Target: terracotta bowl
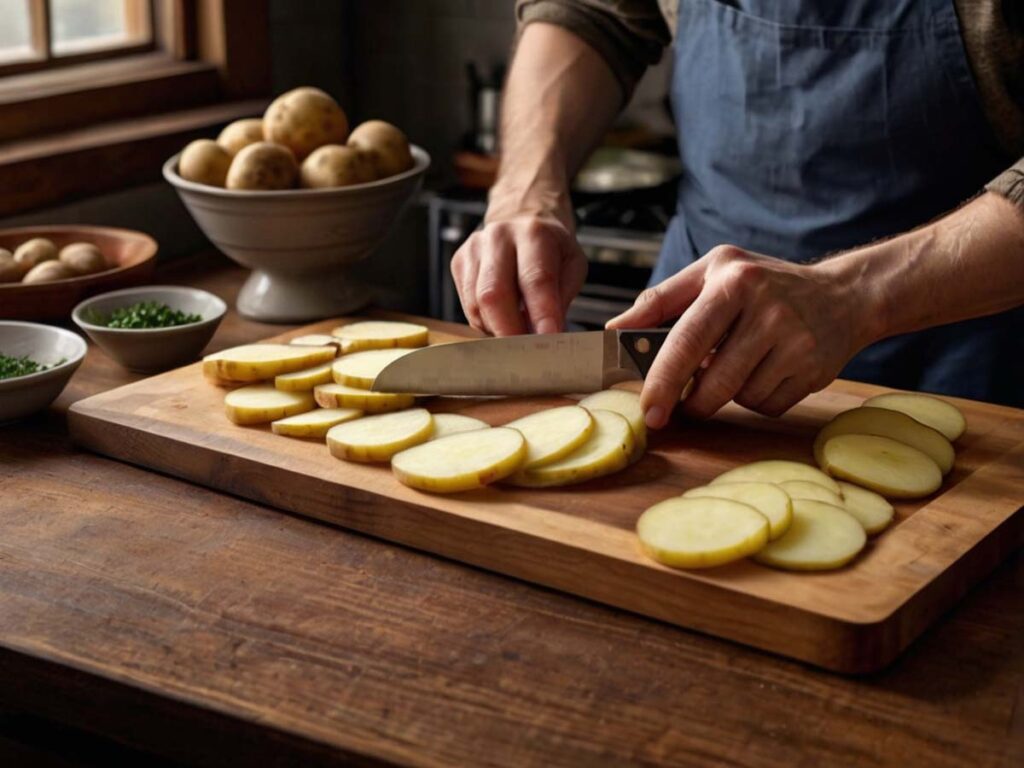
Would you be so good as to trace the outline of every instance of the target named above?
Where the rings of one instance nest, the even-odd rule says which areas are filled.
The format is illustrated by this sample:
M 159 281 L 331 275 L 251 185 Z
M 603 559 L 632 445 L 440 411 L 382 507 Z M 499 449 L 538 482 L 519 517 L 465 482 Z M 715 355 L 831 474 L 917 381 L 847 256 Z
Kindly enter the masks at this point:
M 67 318 L 77 303 L 90 296 L 119 288 L 141 284 L 149 281 L 154 272 L 158 247 L 156 241 L 144 233 L 120 228 L 72 225 L 64 226 L 55 225 L 0 230 L 0 246 L 13 252 L 22 242 L 37 237 L 49 238 L 59 248 L 74 242 L 89 242 L 97 246 L 112 267 L 103 272 L 44 283 L 26 285 L 19 283 L 0 283 L 0 319 L 41 320 L 62 320 Z

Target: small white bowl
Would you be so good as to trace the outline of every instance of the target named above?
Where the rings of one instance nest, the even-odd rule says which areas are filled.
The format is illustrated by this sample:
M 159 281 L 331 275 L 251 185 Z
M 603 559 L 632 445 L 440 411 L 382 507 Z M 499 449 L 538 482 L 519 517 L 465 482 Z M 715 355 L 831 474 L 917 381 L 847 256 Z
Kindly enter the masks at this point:
M 72 319 L 98 346 L 119 364 L 132 371 L 147 373 L 165 370 L 194 361 L 209 342 L 226 312 L 226 304 L 218 297 L 208 292 L 194 288 L 168 285 L 131 288 L 102 294 L 79 303 L 72 312 Z M 199 314 L 202 319 L 194 323 L 163 328 L 137 329 L 112 328 L 91 322 L 92 312 L 104 317 L 117 309 L 130 306 L 140 302 L 156 302 L 188 314 Z
M 0 354 L 16 357 L 28 356 L 39 364 L 54 366 L 47 370 L 19 377 L 0 379 L 0 424 L 25 417 L 45 408 L 57 398 L 83 360 L 87 349 L 85 341 L 78 334 L 59 328 L 35 323 L 15 321 L 0 321 Z

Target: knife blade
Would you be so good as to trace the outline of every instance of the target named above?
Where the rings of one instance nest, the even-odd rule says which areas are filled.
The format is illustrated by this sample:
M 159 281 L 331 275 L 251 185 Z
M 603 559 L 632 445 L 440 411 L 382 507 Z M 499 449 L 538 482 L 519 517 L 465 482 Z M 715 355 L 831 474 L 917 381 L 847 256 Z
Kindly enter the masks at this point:
M 446 343 L 418 349 L 392 362 L 377 375 L 372 387 L 373 391 L 429 395 L 545 395 L 595 392 L 625 380 L 644 378 L 668 333 L 668 329 L 614 330 L 500 337 Z

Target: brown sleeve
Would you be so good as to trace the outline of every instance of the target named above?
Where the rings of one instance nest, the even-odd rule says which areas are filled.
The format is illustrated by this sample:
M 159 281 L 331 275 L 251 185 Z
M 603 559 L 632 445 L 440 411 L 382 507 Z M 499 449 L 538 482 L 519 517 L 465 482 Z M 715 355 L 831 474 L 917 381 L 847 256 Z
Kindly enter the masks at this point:
M 596 50 L 608 64 L 618 80 L 622 91 L 622 102 L 626 102 L 647 66 L 658 62 L 663 49 L 671 43 L 671 35 L 656 0 L 516 0 L 516 11 L 520 31 L 531 22 L 545 22 L 566 28 Z
M 985 189 L 1005 197 L 1024 211 L 1024 157 L 1018 162 L 1002 173 L 986 185 Z

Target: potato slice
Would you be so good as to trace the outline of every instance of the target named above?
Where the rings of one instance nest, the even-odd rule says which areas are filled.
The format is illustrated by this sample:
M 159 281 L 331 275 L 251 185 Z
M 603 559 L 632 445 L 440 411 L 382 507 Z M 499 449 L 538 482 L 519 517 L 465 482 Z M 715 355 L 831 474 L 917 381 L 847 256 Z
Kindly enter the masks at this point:
M 821 501 L 842 508 L 843 504 L 843 499 L 840 493 L 836 493 L 818 484 L 803 480 L 789 480 L 777 484 L 784 491 L 793 499 L 800 499 Z
M 434 419 L 434 430 L 430 440 L 434 440 L 454 434 L 489 428 L 490 425 L 482 420 L 460 414 L 450 413 L 438 413 L 433 415 Z
M 819 431 L 814 444 L 814 451 L 817 462 L 821 464 L 821 450 L 825 442 L 832 437 L 841 434 L 865 434 L 886 437 L 918 449 L 934 460 L 944 474 L 949 472 L 954 462 L 954 449 L 944 435 L 902 412 L 883 408 L 861 407 L 840 413 Z
M 411 323 L 390 321 L 362 321 L 338 327 L 332 330 L 331 334 L 342 341 L 342 349 L 346 354 L 357 351 L 398 347 L 403 348 L 414 348 L 426 346 L 428 342 L 429 332 L 426 326 Z
M 957 407 L 946 401 L 936 397 L 915 393 L 893 392 L 874 396 L 864 401 L 864 406 L 899 411 L 936 430 L 952 442 L 958 439 L 966 430 L 966 419 L 963 414 Z
M 392 348 L 363 351 L 345 355 L 333 362 L 333 375 L 335 382 L 353 387 L 369 390 L 378 374 L 392 362 L 413 350 L 404 348 Z
M 325 334 L 308 334 L 291 339 L 288 343 L 291 345 L 304 346 L 333 346 L 340 351 L 341 347 L 341 340 L 335 337 Z
M 318 408 L 310 411 L 271 422 L 272 432 L 279 435 L 304 438 L 324 438 L 329 430 L 338 424 L 363 417 L 363 412 L 355 409 L 335 408 L 328 409 Z
M 337 353 L 335 347 L 307 347 L 283 344 L 252 344 L 227 349 L 204 357 L 202 365 L 204 375 L 216 379 L 251 382 L 271 379 L 278 375 L 306 369 L 333 359 Z
M 397 453 L 427 440 L 433 431 L 433 422 L 431 414 L 423 408 L 415 408 L 396 412 L 370 416 L 342 423 L 330 429 L 326 435 L 328 447 L 333 456 L 350 461 L 367 462 L 379 462 L 388 461 Z
M 886 528 L 894 518 L 895 511 L 892 505 L 882 496 L 872 491 L 845 481 L 838 481 L 843 493 L 843 508 L 858 521 L 869 535 L 877 533 Z
M 277 389 L 288 391 L 309 391 L 321 384 L 329 383 L 333 380 L 332 373 L 332 362 L 327 362 L 313 367 L 292 373 L 277 375 L 274 380 L 274 384 Z
M 370 413 L 381 413 L 401 410 L 412 407 L 416 401 L 414 395 L 372 392 L 335 383 L 330 383 L 316 386 L 313 391 L 317 404 L 324 408 L 353 408 Z
M 779 483 L 791 480 L 802 480 L 817 483 L 839 495 L 839 488 L 834 480 L 816 467 L 796 461 L 780 460 L 765 460 L 747 464 L 725 472 L 712 480 L 711 485 L 726 482 L 747 482 L 751 481 Z
M 526 442 L 521 433 L 513 429 L 499 427 L 450 435 L 401 452 L 392 458 L 392 468 L 397 479 L 405 485 L 421 490 L 442 493 L 458 492 L 479 488 L 507 477 L 516 471 L 527 456 Z
M 588 440 L 594 429 L 594 419 L 589 411 L 579 406 L 563 406 L 536 412 L 508 423 L 503 426 L 516 429 L 522 433 L 527 443 L 528 455 L 522 469 L 527 470 L 552 463 L 571 453 Z
M 230 391 L 225 395 L 224 404 L 227 417 L 236 424 L 243 425 L 266 423 L 311 410 L 316 406 L 311 392 L 283 392 L 268 384 L 253 384 Z
M 751 555 L 762 549 L 768 541 L 769 527 L 767 519 L 753 507 L 735 500 L 710 497 L 698 498 L 669 498 L 652 506 L 639 517 L 636 528 L 643 549 L 652 558 L 665 565 L 681 568 L 707 568 L 722 565 Z
M 513 484 L 528 487 L 545 487 L 575 484 L 616 472 L 628 466 L 635 445 L 633 434 L 626 419 L 616 412 L 595 409 L 591 412 L 594 422 L 594 429 L 589 439 L 573 452 L 552 463 L 518 472 L 508 480 Z
M 733 500 L 751 506 L 763 515 L 769 521 L 769 539 L 774 539 L 784 534 L 790 524 L 792 516 L 792 504 L 789 495 L 778 485 L 762 482 L 739 482 L 735 483 L 721 483 L 693 488 L 683 493 L 682 498 L 716 498 Z
M 823 468 L 835 477 L 851 481 L 889 497 L 902 498 L 916 498 L 929 495 L 941 486 L 942 474 L 937 464 L 925 454 L 914 448 L 886 437 L 849 434 L 833 437 L 825 443 L 822 450 Z
M 866 536 L 864 529 L 856 519 L 842 509 L 823 502 L 805 499 L 793 499 L 793 521 L 787 533 L 778 539 L 767 544 L 754 558 L 758 563 L 788 570 L 828 570 L 838 568 L 850 562 L 865 546 Z
M 597 409 L 615 412 L 623 416 L 628 421 L 634 436 L 634 453 L 630 460 L 635 461 L 641 457 L 646 450 L 647 442 L 647 430 L 639 394 L 628 390 L 610 389 L 589 395 L 580 401 L 579 405 L 589 410 Z

